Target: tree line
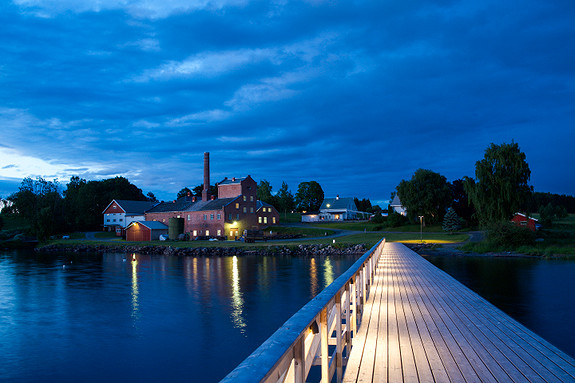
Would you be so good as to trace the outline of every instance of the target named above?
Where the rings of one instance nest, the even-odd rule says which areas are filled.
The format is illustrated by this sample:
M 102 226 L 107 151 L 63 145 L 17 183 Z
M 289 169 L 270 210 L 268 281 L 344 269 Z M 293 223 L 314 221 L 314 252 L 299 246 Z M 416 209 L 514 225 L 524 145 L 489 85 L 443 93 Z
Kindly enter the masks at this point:
M 441 174 L 425 169 L 417 169 L 410 180 L 402 180 L 396 188 L 396 192 L 407 211 L 407 219 L 413 223 L 418 222 L 422 215 L 427 223 L 440 223 L 446 220 L 450 229 L 457 228 L 457 221 L 471 227 L 476 225 L 487 226 L 495 222 L 509 221 L 515 212 L 533 213 L 538 212 L 548 226 L 554 220 L 575 212 L 575 198 L 570 196 L 534 192 L 529 183 L 531 173 L 525 155 L 516 143 L 497 145 L 492 143 L 485 151 L 484 158 L 476 162 L 474 178 L 467 176 L 449 183 Z M 390 210 L 390 219 L 399 219 L 393 216 Z M 396 195 L 394 191 L 391 200 Z

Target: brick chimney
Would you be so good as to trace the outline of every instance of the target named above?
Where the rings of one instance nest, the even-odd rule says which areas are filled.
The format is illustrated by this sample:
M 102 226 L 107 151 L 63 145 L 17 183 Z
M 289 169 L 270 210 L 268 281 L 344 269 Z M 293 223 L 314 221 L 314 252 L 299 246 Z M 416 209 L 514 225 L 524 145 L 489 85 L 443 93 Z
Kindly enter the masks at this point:
M 202 195 L 202 200 L 204 201 L 208 201 L 208 194 L 210 182 L 209 167 L 209 152 L 205 152 L 204 155 L 204 181 Z

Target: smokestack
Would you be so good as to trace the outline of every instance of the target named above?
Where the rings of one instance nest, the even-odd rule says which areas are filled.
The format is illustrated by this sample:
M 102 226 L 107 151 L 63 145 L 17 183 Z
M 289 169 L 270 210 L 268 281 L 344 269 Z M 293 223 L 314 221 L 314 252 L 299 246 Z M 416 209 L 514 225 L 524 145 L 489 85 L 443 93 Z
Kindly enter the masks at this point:
M 208 192 L 210 183 L 209 166 L 209 152 L 205 152 L 204 155 L 204 185 L 202 193 L 202 200 L 204 201 L 208 201 Z

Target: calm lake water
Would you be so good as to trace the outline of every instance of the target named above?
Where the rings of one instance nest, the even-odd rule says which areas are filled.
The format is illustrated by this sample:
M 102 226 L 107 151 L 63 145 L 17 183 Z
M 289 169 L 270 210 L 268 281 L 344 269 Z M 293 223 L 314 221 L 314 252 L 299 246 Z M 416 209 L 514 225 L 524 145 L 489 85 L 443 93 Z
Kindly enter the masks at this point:
M 512 317 L 569 355 L 575 358 L 575 260 L 556 259 L 493 257 L 443 256 L 425 256 L 425 258 L 479 294 Z
M 136 255 L 136 260 L 132 262 L 131 254 L 79 255 L 66 254 L 38 255 L 31 252 L 0 252 L 0 382 L 107 382 L 112 381 L 151 382 L 217 382 L 234 368 L 314 296 L 352 265 L 356 258 L 350 257 L 315 258 L 263 257 L 254 256 L 199 258 Z

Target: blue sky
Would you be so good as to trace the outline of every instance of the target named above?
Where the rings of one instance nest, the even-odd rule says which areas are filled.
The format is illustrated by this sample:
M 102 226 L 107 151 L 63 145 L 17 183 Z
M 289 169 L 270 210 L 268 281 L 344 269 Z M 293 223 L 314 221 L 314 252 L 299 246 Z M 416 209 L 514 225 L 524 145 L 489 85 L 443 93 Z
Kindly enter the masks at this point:
M 317 180 L 328 196 L 355 196 L 382 202 L 402 179 L 409 179 L 417 168 L 432 169 L 451 180 L 474 175 L 474 166 L 491 142 L 499 144 L 514 140 L 526 154 L 532 173 L 531 182 L 537 191 L 575 195 L 575 149 L 575 4 L 572 0 L 478 1 L 372 1 L 126 0 L 2 0 L 0 10 L 0 197 L 13 192 L 24 177 L 56 179 L 65 184 L 73 174 L 89 180 L 125 176 L 145 192 L 152 191 L 161 199 L 172 199 L 181 188 L 202 184 L 203 151 L 211 152 L 211 180 L 250 174 L 255 180 L 268 179 L 276 191 L 284 180 L 295 193 L 299 182 Z

